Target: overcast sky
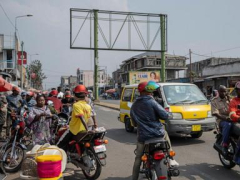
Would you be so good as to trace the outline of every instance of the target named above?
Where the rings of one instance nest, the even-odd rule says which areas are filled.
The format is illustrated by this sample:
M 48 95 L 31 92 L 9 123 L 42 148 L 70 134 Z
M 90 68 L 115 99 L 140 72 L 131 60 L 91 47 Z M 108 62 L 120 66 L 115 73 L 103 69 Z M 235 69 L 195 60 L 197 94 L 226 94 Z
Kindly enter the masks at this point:
M 71 50 L 69 46 L 70 31 L 69 24 L 69 8 L 96 9 L 118 11 L 144 12 L 147 13 L 163 13 L 168 15 L 168 53 L 178 55 L 187 55 L 190 48 L 196 53 L 209 56 L 224 57 L 239 57 L 240 47 L 240 25 L 239 21 L 240 13 L 239 9 L 240 5 L 240 0 L 234 0 L 229 1 L 223 0 L 0 0 L 0 2 L 13 23 L 16 16 L 28 14 L 32 14 L 34 17 L 26 18 L 18 18 L 18 27 L 20 38 L 25 44 L 25 50 L 31 54 L 38 53 L 40 56 L 32 56 L 32 60 L 36 59 L 40 59 L 43 65 L 43 69 L 48 78 L 44 82 L 48 88 L 59 85 L 61 75 L 76 75 L 77 68 L 85 70 L 93 69 L 93 52 L 86 50 Z M 103 66 L 107 66 L 108 73 L 111 74 L 119 65 L 124 60 L 139 53 L 137 52 L 121 52 L 99 51 L 99 64 Z M 14 33 L 14 28 L 8 20 L 0 8 L 0 34 L 10 35 Z M 193 62 L 206 58 L 194 55 L 192 56 Z

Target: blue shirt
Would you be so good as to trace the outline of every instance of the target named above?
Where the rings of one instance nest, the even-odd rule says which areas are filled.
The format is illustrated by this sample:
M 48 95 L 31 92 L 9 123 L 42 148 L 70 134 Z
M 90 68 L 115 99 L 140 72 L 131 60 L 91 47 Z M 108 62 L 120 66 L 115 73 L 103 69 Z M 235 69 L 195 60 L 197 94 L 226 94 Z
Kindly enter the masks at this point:
M 169 119 L 168 118 L 168 112 L 160 105 L 154 100 L 152 96 L 139 96 L 133 104 L 130 111 L 131 118 L 133 122 L 137 124 L 138 140 L 140 142 L 144 142 L 152 138 L 163 137 L 165 133 L 164 127 L 160 121 L 160 119 L 165 120 Z

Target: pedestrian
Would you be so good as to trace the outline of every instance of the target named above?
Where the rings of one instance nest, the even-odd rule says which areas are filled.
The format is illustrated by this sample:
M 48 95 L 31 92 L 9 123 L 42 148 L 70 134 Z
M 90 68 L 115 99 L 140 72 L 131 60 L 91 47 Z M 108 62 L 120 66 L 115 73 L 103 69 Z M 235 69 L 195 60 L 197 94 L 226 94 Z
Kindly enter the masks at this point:
M 88 104 L 90 105 L 91 109 L 91 115 L 90 119 L 89 119 L 87 124 L 88 128 L 88 130 L 91 130 L 89 131 L 96 129 L 97 127 L 96 113 L 94 109 L 94 104 L 92 100 L 90 95 L 89 94 L 85 97 L 87 98 L 85 99 Z
M 221 85 L 219 88 L 218 92 L 218 96 L 214 98 L 213 99 L 211 104 L 212 108 L 212 115 L 216 117 L 217 118 L 217 122 L 219 126 L 222 130 L 223 140 L 222 144 L 223 148 L 223 154 L 226 155 L 227 155 L 229 143 L 229 137 L 232 126 L 232 124 L 229 117 L 229 99 L 227 96 L 227 91 L 226 87 Z
M 20 94 L 20 89 L 16 86 L 15 85 L 12 89 L 12 94 L 7 96 L 8 108 L 9 108 L 12 110 L 7 113 L 6 132 L 6 136 L 9 136 L 10 132 L 10 127 L 12 123 L 12 118 L 10 117 L 14 114 L 14 110 L 15 112 L 23 103 L 22 97 L 18 94 Z
M 132 180 L 138 180 L 140 170 L 141 162 L 141 158 L 143 154 L 144 150 L 144 142 L 150 139 L 155 138 L 160 138 L 164 137 L 169 143 L 171 150 L 171 145 L 170 140 L 160 120 L 166 120 L 170 117 L 169 116 L 168 112 L 160 105 L 155 101 L 152 95 L 153 92 L 158 88 L 159 88 L 159 85 L 153 81 L 148 81 L 150 82 L 143 82 L 138 85 L 138 90 L 140 93 L 140 95 L 136 100 L 131 107 L 130 111 L 130 115 L 133 122 L 137 127 L 137 135 L 138 139 L 136 153 L 135 161 L 134 163 L 132 175 Z M 179 165 L 175 160 L 171 159 L 170 162 L 170 166 L 177 166 Z
M 33 141 L 33 145 L 43 145 L 46 143 L 50 143 L 51 141 L 51 133 L 50 129 L 51 121 L 52 119 L 50 118 L 52 115 L 49 109 L 45 104 L 45 100 L 43 95 L 38 95 L 36 99 L 37 103 L 31 110 L 29 114 L 29 116 L 27 120 L 27 123 L 30 127 L 33 132 L 32 139 Z

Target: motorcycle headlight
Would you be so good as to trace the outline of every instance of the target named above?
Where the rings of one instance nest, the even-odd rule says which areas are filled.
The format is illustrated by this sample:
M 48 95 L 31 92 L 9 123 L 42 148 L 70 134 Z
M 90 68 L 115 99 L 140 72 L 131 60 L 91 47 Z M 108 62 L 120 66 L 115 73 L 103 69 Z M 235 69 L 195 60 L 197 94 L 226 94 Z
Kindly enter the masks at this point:
M 212 112 L 210 111 L 207 112 L 207 117 L 212 117 Z
M 172 119 L 175 120 L 182 119 L 183 118 L 181 113 L 171 113 L 172 115 Z

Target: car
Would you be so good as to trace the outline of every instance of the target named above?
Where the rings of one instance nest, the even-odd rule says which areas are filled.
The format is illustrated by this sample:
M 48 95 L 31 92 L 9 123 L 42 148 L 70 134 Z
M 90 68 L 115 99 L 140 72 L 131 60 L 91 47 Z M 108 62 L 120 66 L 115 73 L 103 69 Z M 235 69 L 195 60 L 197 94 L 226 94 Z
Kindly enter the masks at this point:
M 203 132 L 212 131 L 215 127 L 216 119 L 212 116 L 211 109 L 211 105 L 204 95 L 196 85 L 188 83 L 158 83 L 161 87 L 154 92 L 153 96 L 157 101 L 160 104 L 171 114 L 170 119 L 165 121 L 166 125 L 166 129 L 170 135 L 183 134 L 190 135 L 194 138 L 198 138 L 202 136 Z M 138 88 L 138 83 L 133 85 L 126 85 L 123 89 L 120 102 L 120 113 L 118 119 L 125 124 L 125 130 L 128 132 L 133 132 L 134 128 L 130 115 L 130 110 L 131 106 L 134 102 L 140 95 Z

